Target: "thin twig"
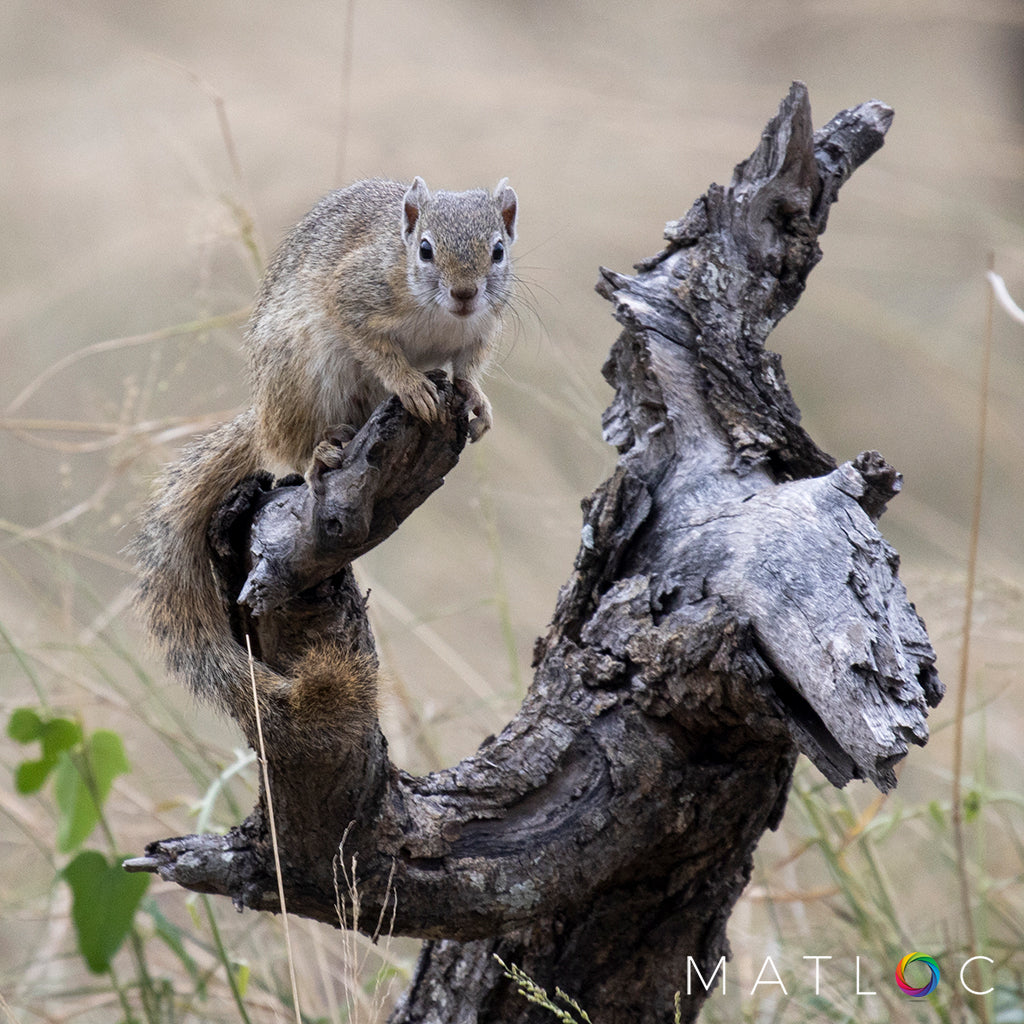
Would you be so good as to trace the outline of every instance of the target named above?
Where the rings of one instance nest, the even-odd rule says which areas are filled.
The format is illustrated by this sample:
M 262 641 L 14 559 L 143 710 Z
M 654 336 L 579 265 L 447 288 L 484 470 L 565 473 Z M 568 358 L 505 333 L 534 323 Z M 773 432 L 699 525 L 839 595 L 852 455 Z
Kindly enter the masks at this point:
M 227 117 L 224 97 L 206 79 L 189 67 L 160 53 L 153 52 L 146 55 L 151 59 L 168 67 L 185 76 L 204 93 L 213 104 L 234 180 L 236 185 L 240 190 L 244 188 L 244 179 L 239 158 Z
M 297 1024 L 302 1024 L 298 988 L 294 964 L 294 959 L 283 883 L 268 767 L 262 730 L 260 709 L 250 637 L 246 633 L 246 643 L 253 696 L 256 726 L 260 752 L 260 759 L 267 805 L 281 913 L 283 923 L 294 1009 Z
M 88 357 L 98 354 L 161 341 L 243 323 L 249 315 L 249 309 L 245 308 L 225 314 L 206 317 L 192 321 L 135 335 L 103 340 L 76 350 L 49 366 L 23 388 L 6 408 L 6 416 L 11 416 L 47 381 L 63 370 Z
M 237 192 L 244 198 L 245 202 L 235 202 L 229 197 L 224 198 L 237 222 L 242 242 L 252 257 L 257 273 L 262 276 L 265 264 L 262 245 L 249 209 L 252 205 L 248 198 L 248 190 L 227 113 L 226 102 L 222 94 L 215 89 L 212 84 L 186 65 L 156 53 L 149 53 L 150 58 L 186 76 L 213 104 L 223 143 Z

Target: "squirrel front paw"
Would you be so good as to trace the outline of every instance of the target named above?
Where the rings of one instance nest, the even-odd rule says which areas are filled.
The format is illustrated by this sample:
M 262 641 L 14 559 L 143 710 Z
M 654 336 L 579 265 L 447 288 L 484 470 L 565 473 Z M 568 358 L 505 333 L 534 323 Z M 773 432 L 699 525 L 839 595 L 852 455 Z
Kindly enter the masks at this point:
M 471 442 L 477 441 L 493 424 L 493 417 L 491 404 L 486 396 L 476 383 L 466 378 L 457 378 L 453 381 L 457 392 L 464 398 L 464 408 L 472 418 L 469 424 L 469 438 Z
M 440 421 L 444 414 L 444 407 L 434 383 L 422 373 L 413 372 L 395 388 L 395 393 L 399 398 L 403 406 L 409 413 L 426 422 L 431 423 Z

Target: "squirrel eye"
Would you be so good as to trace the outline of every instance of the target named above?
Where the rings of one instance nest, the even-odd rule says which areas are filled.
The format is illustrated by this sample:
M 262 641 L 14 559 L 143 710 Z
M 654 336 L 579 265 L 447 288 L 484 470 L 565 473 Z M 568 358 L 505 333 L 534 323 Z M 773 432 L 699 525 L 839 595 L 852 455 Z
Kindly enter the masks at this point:
M 503 243 L 499 241 L 495 243 L 495 244 L 492 250 L 492 262 L 496 264 L 501 262 L 504 257 L 505 251 Z
M 429 240 L 425 239 L 420 241 L 419 252 L 420 259 L 426 262 L 430 262 L 433 260 L 434 250 L 432 245 Z

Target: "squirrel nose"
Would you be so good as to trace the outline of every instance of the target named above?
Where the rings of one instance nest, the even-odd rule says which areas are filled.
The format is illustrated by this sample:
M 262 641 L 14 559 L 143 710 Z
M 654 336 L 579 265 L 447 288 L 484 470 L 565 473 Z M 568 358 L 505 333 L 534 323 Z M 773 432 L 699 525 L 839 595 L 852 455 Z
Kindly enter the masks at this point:
M 474 284 L 463 286 L 454 286 L 450 288 L 450 294 L 452 298 L 458 302 L 464 303 L 473 299 L 478 293 L 478 286 Z

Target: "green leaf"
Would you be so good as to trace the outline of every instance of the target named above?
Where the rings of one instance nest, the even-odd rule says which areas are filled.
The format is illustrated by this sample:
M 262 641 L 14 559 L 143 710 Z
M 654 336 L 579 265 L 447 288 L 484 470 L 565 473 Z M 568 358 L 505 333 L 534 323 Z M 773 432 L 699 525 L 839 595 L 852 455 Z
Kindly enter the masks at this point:
M 61 718 L 44 720 L 31 708 L 21 708 L 13 713 L 8 724 L 8 734 L 18 742 L 25 744 L 38 740 L 42 746 L 42 755 L 40 759 L 19 764 L 15 772 L 15 782 L 18 793 L 26 795 L 39 791 L 57 764 L 61 753 L 71 749 L 81 742 L 81 729 L 75 722 Z
M 63 718 L 55 718 L 44 723 L 44 733 L 42 738 L 44 756 L 56 756 L 63 751 L 72 749 L 81 743 L 83 736 L 81 726 L 76 722 Z
M 58 828 L 57 847 L 62 852 L 69 852 L 82 844 L 92 832 L 100 818 L 102 806 L 108 795 L 114 779 L 130 770 L 120 737 L 115 733 L 99 729 L 86 742 L 82 751 L 77 756 L 64 751 L 59 757 L 55 774 L 55 797 L 60 813 Z
M 39 791 L 45 783 L 54 765 L 43 760 L 37 761 L 25 761 L 18 765 L 15 771 L 15 784 L 18 794 L 29 795 Z
M 57 847 L 60 852 L 67 853 L 81 845 L 89 836 L 99 820 L 99 810 L 78 766 L 82 758 L 76 759 L 65 751 L 59 758 L 54 778 L 54 795 L 59 811 Z
M 23 745 L 30 743 L 42 736 L 43 723 L 38 714 L 32 708 L 19 708 L 12 712 L 8 722 L 7 733 L 10 738 Z
M 93 778 L 95 782 L 100 803 L 105 802 L 115 777 L 131 772 L 120 736 L 116 733 L 105 730 L 98 730 L 91 735 L 87 747 L 87 755 Z
M 72 890 L 72 917 L 78 941 L 79 950 L 91 971 L 98 974 L 107 972 L 114 957 L 130 931 L 136 910 L 151 880 L 148 874 L 129 874 L 122 869 L 119 861 L 110 862 L 98 851 L 82 851 L 61 872 Z

